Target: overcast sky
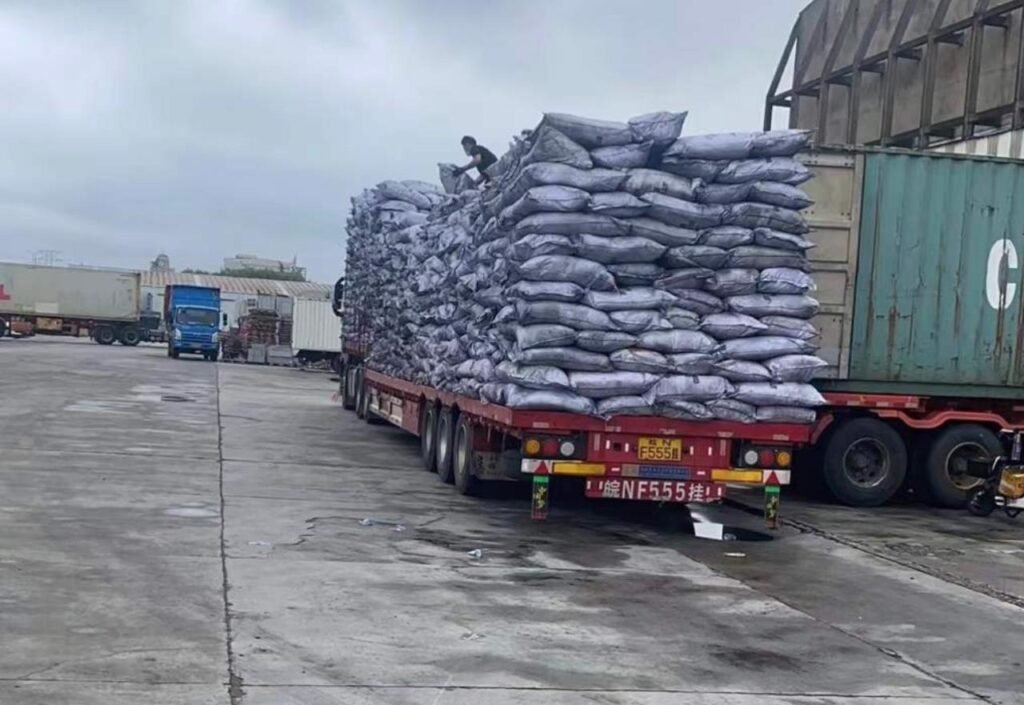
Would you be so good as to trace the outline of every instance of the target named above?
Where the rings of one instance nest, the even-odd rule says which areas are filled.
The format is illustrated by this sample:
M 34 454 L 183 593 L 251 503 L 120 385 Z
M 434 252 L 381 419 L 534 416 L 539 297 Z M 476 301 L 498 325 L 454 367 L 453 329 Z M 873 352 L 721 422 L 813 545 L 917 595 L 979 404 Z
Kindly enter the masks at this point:
M 0 144 L 0 260 L 30 261 L 38 250 L 58 250 L 63 262 L 142 269 L 162 250 L 176 268 L 219 269 L 222 258 L 240 252 L 281 259 L 298 258 L 316 281 L 332 281 L 342 272 L 344 223 L 350 196 L 385 177 L 436 180 L 436 163 L 463 160 L 458 141 L 467 132 L 500 155 L 512 134 L 537 123 L 544 110 L 620 120 L 657 109 L 690 110 L 686 133 L 760 128 L 764 93 L 793 22 L 807 0 L 517 0 L 137 0 L 4 0 L 0 5 Z

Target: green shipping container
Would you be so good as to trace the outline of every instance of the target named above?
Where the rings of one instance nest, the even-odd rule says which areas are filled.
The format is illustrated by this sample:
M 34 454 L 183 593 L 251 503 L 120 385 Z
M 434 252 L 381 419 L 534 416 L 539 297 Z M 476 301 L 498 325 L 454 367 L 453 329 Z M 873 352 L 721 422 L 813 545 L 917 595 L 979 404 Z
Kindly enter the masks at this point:
M 824 150 L 805 157 L 817 176 L 806 187 L 816 202 L 807 215 L 817 247 L 811 251 L 823 309 L 816 322 L 822 331 L 822 354 L 833 366 L 820 386 L 837 390 L 957 396 L 1024 398 L 1024 320 L 1024 162 L 898 150 L 874 151 Z

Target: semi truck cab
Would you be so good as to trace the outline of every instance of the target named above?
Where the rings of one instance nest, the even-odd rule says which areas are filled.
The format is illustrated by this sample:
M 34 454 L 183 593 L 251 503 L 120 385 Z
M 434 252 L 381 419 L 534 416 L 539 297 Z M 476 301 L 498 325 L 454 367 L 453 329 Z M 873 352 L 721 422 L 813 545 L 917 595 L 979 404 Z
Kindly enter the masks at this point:
M 170 285 L 165 289 L 164 308 L 164 318 L 166 322 L 168 341 L 168 357 L 178 358 L 181 353 L 199 354 L 209 361 L 217 361 L 219 354 L 220 306 L 220 291 L 216 288 L 182 285 Z

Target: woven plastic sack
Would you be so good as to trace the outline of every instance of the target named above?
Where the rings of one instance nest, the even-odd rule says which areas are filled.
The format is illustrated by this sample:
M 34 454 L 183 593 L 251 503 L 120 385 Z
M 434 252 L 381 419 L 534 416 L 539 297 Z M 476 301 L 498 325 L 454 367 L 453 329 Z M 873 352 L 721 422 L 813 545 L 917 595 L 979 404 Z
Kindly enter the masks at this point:
M 733 391 L 732 385 L 722 377 L 714 375 L 676 375 L 662 378 L 646 395 L 647 400 L 659 405 L 672 400 L 702 402 L 729 397 Z
M 715 361 L 713 355 L 708 353 L 680 353 L 666 356 L 673 372 L 680 375 L 707 375 L 712 374 L 713 365 Z
M 607 355 L 585 351 L 574 347 L 539 347 L 519 352 L 515 361 L 522 365 L 531 365 L 551 366 L 568 371 L 590 371 L 595 372 L 610 371 L 615 369 Z
M 768 335 L 795 338 L 803 340 L 812 340 L 818 337 L 819 333 L 811 321 L 783 316 L 764 316 L 760 319 L 767 327 L 763 334 Z
M 650 204 L 625 191 L 610 192 L 594 194 L 590 197 L 588 209 L 593 212 L 616 217 L 633 217 L 640 216 L 649 209 Z
M 586 415 L 592 415 L 596 414 L 596 408 L 592 400 L 568 392 L 549 390 L 542 391 L 514 388 L 507 392 L 504 404 L 510 408 L 521 409 L 532 409 L 554 411 L 561 411 Z
M 692 311 L 683 308 L 675 307 L 671 307 L 666 310 L 665 315 L 666 319 L 671 323 L 673 328 L 683 330 L 697 330 L 700 325 L 700 316 Z
M 594 163 L 600 167 L 622 169 L 637 168 L 644 167 L 650 159 L 651 150 L 653 146 L 653 142 L 641 142 L 624 145 L 607 146 L 593 149 L 590 153 Z
M 531 188 L 517 201 L 503 210 L 499 218 L 500 223 L 514 223 L 532 214 L 542 212 L 554 212 L 565 213 L 583 211 L 587 206 L 591 195 L 584 190 L 565 186 L 549 185 Z
M 758 294 L 726 298 L 726 303 L 731 310 L 756 317 L 769 316 L 784 316 L 794 318 L 809 319 L 817 313 L 819 306 L 818 302 L 814 299 L 805 295 L 771 295 Z M 683 305 L 677 301 L 677 305 Z
M 610 312 L 609 317 L 615 327 L 622 331 L 633 334 L 640 334 L 650 331 L 663 331 L 672 330 L 673 326 L 659 311 L 637 310 L 627 310 Z
M 716 352 L 722 358 L 738 360 L 762 361 L 785 355 L 804 354 L 810 353 L 817 349 L 816 345 L 809 341 L 775 336 L 758 336 L 749 338 L 739 338 L 725 341 Z
M 791 355 L 785 355 L 766 361 L 765 366 L 776 381 L 785 382 L 809 382 L 822 370 L 828 367 L 828 363 L 817 356 L 802 354 L 795 354 Z
M 662 157 L 661 168 L 671 173 L 693 179 L 700 179 L 706 183 L 714 182 L 718 175 L 726 165 L 732 163 L 713 160 L 703 160 L 687 159 L 666 155 Z
M 662 309 L 668 307 L 677 299 L 670 292 L 652 288 L 636 287 L 623 289 L 616 292 L 604 292 L 592 291 L 585 294 L 583 302 L 587 305 L 600 310 L 607 311 L 642 310 Z
M 662 374 L 672 371 L 672 366 L 666 357 L 654 351 L 634 348 L 616 351 L 610 355 L 611 364 L 618 370 L 656 374 Z
M 650 406 L 642 396 L 619 396 L 601 400 L 597 405 L 596 415 L 606 419 L 616 416 L 646 416 L 653 415 L 657 412 L 654 407 Z
M 513 384 L 527 388 L 545 390 L 568 389 L 570 385 L 566 373 L 557 368 L 548 366 L 521 366 L 506 360 L 495 367 L 495 377 L 498 382 Z
M 395 211 L 417 211 L 418 209 L 416 205 L 405 201 L 393 200 L 389 200 L 380 204 L 377 208 L 382 211 L 388 210 Z
M 800 188 L 787 184 L 775 182 L 754 182 L 749 185 L 748 195 L 750 199 L 788 209 L 799 210 L 806 208 L 813 204 L 813 200 Z
M 521 162 L 521 166 L 531 165 L 537 163 L 549 163 L 562 164 L 581 169 L 588 169 L 592 167 L 593 163 L 587 150 L 561 131 L 543 125 L 531 135 L 532 146 Z
M 561 185 L 575 187 L 591 193 L 616 191 L 620 189 L 626 179 L 626 175 L 619 171 L 604 169 L 580 168 L 566 164 L 541 162 L 527 165 L 512 182 L 500 195 L 500 203 L 502 207 L 512 203 L 533 187 L 544 185 Z
M 574 236 L 573 241 L 577 255 L 588 260 L 603 263 L 651 263 L 660 258 L 666 250 L 665 246 L 646 238 L 633 236 L 615 237 L 602 237 L 585 234 Z
M 735 226 L 720 226 L 701 231 L 699 235 L 700 244 L 728 249 L 751 244 L 755 241 L 752 229 Z
M 732 160 L 739 159 L 745 159 L 751 156 L 754 144 L 753 134 L 748 133 L 721 133 L 687 136 L 681 137 L 669 146 L 664 156 L 683 159 Z
M 405 201 L 413 204 L 421 210 L 429 210 L 433 204 L 432 199 L 424 191 L 422 181 L 418 188 L 413 188 L 413 182 L 403 182 L 388 180 L 377 185 L 376 190 L 384 199 Z M 432 192 L 437 193 L 437 187 L 430 185 Z
M 623 123 L 586 118 L 568 114 L 556 113 L 545 113 L 541 122 L 540 127 L 548 126 L 558 130 L 579 144 L 589 149 L 605 146 L 626 145 L 634 141 L 633 133 L 629 126 Z
M 539 347 L 550 347 L 571 346 L 576 342 L 577 331 L 569 327 L 555 324 L 537 324 L 539 325 L 520 326 L 515 329 L 515 338 L 518 347 L 523 350 Z
M 757 422 L 772 423 L 786 423 L 811 424 L 817 422 L 817 414 L 813 409 L 791 406 L 762 406 L 757 408 L 756 415 Z
M 757 246 L 776 248 L 791 250 L 802 252 L 814 247 L 814 243 L 807 239 L 799 235 L 779 231 L 768 228 L 756 228 L 754 231 L 754 241 Z
M 676 198 L 687 200 L 695 200 L 694 185 L 692 180 L 663 171 L 654 169 L 637 168 L 629 170 L 622 186 L 623 190 L 638 196 L 648 193 L 661 193 Z
M 538 213 L 519 221 L 514 228 L 514 240 L 533 233 L 572 235 L 585 233 L 597 236 L 610 237 L 625 235 L 629 232 L 629 223 L 602 214 L 584 213 Z
M 726 340 L 762 334 L 768 327 L 753 316 L 735 313 L 719 313 L 705 316 L 699 326 L 700 330 L 719 340 Z
M 729 251 L 727 266 L 734 268 L 744 268 L 763 269 L 778 268 L 809 269 L 810 265 L 805 255 L 793 250 L 756 246 L 742 246 Z
M 545 255 L 574 255 L 575 247 L 568 236 L 536 233 L 526 236 L 509 246 L 509 250 L 513 259 L 519 262 L 524 262 L 534 257 Z
M 796 211 L 762 203 L 750 202 L 745 202 L 728 206 L 724 206 L 725 212 L 722 216 L 722 224 L 753 228 L 767 228 L 795 234 L 801 234 L 809 232 L 809 227 L 801 214 Z M 758 235 L 755 230 L 755 243 L 762 244 L 758 242 Z
M 529 301 L 555 301 L 569 303 L 579 302 L 585 294 L 585 290 L 577 284 L 566 282 L 541 282 L 524 280 L 517 283 L 506 290 L 509 297 L 523 299 Z
M 716 349 L 717 343 L 713 338 L 699 331 L 679 330 L 669 331 L 651 331 L 640 334 L 637 343 L 639 347 L 657 351 L 662 353 L 671 354 L 691 352 L 711 352 Z
M 827 402 L 816 389 L 809 384 L 791 383 L 741 383 L 736 386 L 733 398 L 757 406 L 785 406 L 814 407 L 823 405 Z
M 484 382 L 493 380 L 495 375 L 495 369 L 490 360 L 484 359 L 478 360 L 466 360 L 456 366 L 454 371 L 456 376 L 460 378 L 472 378 Z
M 633 141 L 637 142 L 652 141 L 657 148 L 663 148 L 673 143 L 680 135 L 687 116 L 687 112 L 671 112 L 662 111 L 649 113 L 632 118 L 627 122 L 633 136 Z
M 623 264 L 607 264 L 607 268 L 613 275 L 618 286 L 623 287 L 638 287 L 652 286 L 655 280 L 664 273 L 664 268 L 659 265 L 651 263 L 625 263 Z
M 703 286 L 704 282 L 713 275 L 713 271 L 706 268 L 690 267 L 688 268 L 669 270 L 655 281 L 655 287 L 672 291 L 680 297 L 682 290 L 689 290 L 698 289 Z
M 745 202 L 749 198 L 750 184 L 706 184 L 702 181 L 695 180 L 695 200 L 701 203 L 711 204 L 728 205 Z
M 456 173 L 457 165 L 453 164 L 439 163 L 439 179 L 446 193 L 453 194 L 460 193 L 474 187 L 473 178 L 468 173 Z
M 661 262 L 666 268 L 705 268 L 714 270 L 722 267 L 729 256 L 728 252 L 719 248 L 705 245 L 687 245 L 689 246 L 674 247 L 669 249 L 665 252 Z
M 523 325 L 540 324 L 555 324 L 562 325 L 579 330 L 613 330 L 616 325 L 606 313 L 586 306 L 575 304 L 543 301 L 529 302 L 520 300 L 516 303 L 515 310 L 519 323 Z
M 791 157 L 808 146 L 809 136 L 809 130 L 776 130 L 754 134 L 752 155 L 760 157 Z
M 755 269 L 746 269 L 734 268 L 721 270 L 716 272 L 704 282 L 704 289 L 720 297 L 725 297 L 745 295 L 758 293 L 759 272 Z
M 642 237 L 653 240 L 667 247 L 672 247 L 697 244 L 700 236 L 696 230 L 676 227 L 651 218 L 640 217 L 627 220 L 632 235 Z
M 648 214 L 653 218 L 669 225 L 697 230 L 714 227 L 723 224 L 726 207 L 715 205 L 698 204 L 657 193 L 643 194 L 643 199 L 652 204 Z
M 797 269 L 785 268 L 767 268 L 759 274 L 757 282 L 758 293 L 767 294 L 800 295 L 816 289 L 816 285 L 811 275 Z
M 600 353 L 612 353 L 633 346 L 637 339 L 635 335 L 620 331 L 580 331 L 576 337 L 575 346 L 585 350 Z
M 646 393 L 659 379 L 657 375 L 635 372 L 616 371 L 607 373 L 573 372 L 568 375 L 570 386 L 575 393 L 594 399 L 603 399 L 612 397 L 642 395 Z
M 714 418 L 712 413 L 705 404 L 700 402 L 679 400 L 670 400 L 658 404 L 658 413 L 663 416 L 676 419 L 696 421 L 708 421 Z
M 772 381 L 772 375 L 765 366 L 757 362 L 742 360 L 721 360 L 713 365 L 712 369 L 713 373 L 727 379 L 732 382 L 767 382 Z
M 726 305 L 724 301 L 718 297 L 708 292 L 695 289 L 685 289 L 672 292 L 678 297 L 674 306 L 690 310 L 702 316 L 720 312 L 726 310 Z
M 732 399 L 709 400 L 706 405 L 716 419 L 726 421 L 741 423 L 753 423 L 756 419 L 756 408 L 752 405 Z
M 775 158 L 743 160 L 730 162 L 722 168 L 718 172 L 711 180 L 723 183 L 742 183 L 760 181 L 773 181 L 794 185 L 798 185 L 810 179 L 813 175 L 806 166 L 791 158 L 783 157 Z
M 614 279 L 610 272 L 597 262 L 577 257 L 554 255 L 544 255 L 532 258 L 519 266 L 518 271 L 521 278 L 541 282 L 564 281 L 575 283 L 586 289 L 605 290 L 615 290 Z

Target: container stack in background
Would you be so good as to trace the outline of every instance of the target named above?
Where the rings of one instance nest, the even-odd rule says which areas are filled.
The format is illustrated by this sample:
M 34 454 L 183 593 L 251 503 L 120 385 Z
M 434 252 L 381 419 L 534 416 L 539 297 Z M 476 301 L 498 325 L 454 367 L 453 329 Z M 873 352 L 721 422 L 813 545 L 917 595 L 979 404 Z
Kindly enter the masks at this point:
M 442 179 L 453 193 L 416 191 L 418 203 L 398 198 L 389 181 L 355 199 L 349 226 L 348 289 L 371 324 L 369 366 L 390 375 L 519 408 L 562 410 L 598 415 L 655 414 L 698 420 L 810 422 L 822 397 L 807 382 L 825 363 L 816 357 L 816 332 L 808 320 L 817 310 L 805 251 L 811 246 L 800 210 L 811 203 L 798 186 L 811 174 L 791 157 L 806 144 L 803 132 L 787 132 L 679 137 L 685 113 L 654 113 L 621 124 L 550 113 L 491 168 L 492 185 L 480 191 L 456 182 L 442 166 Z

